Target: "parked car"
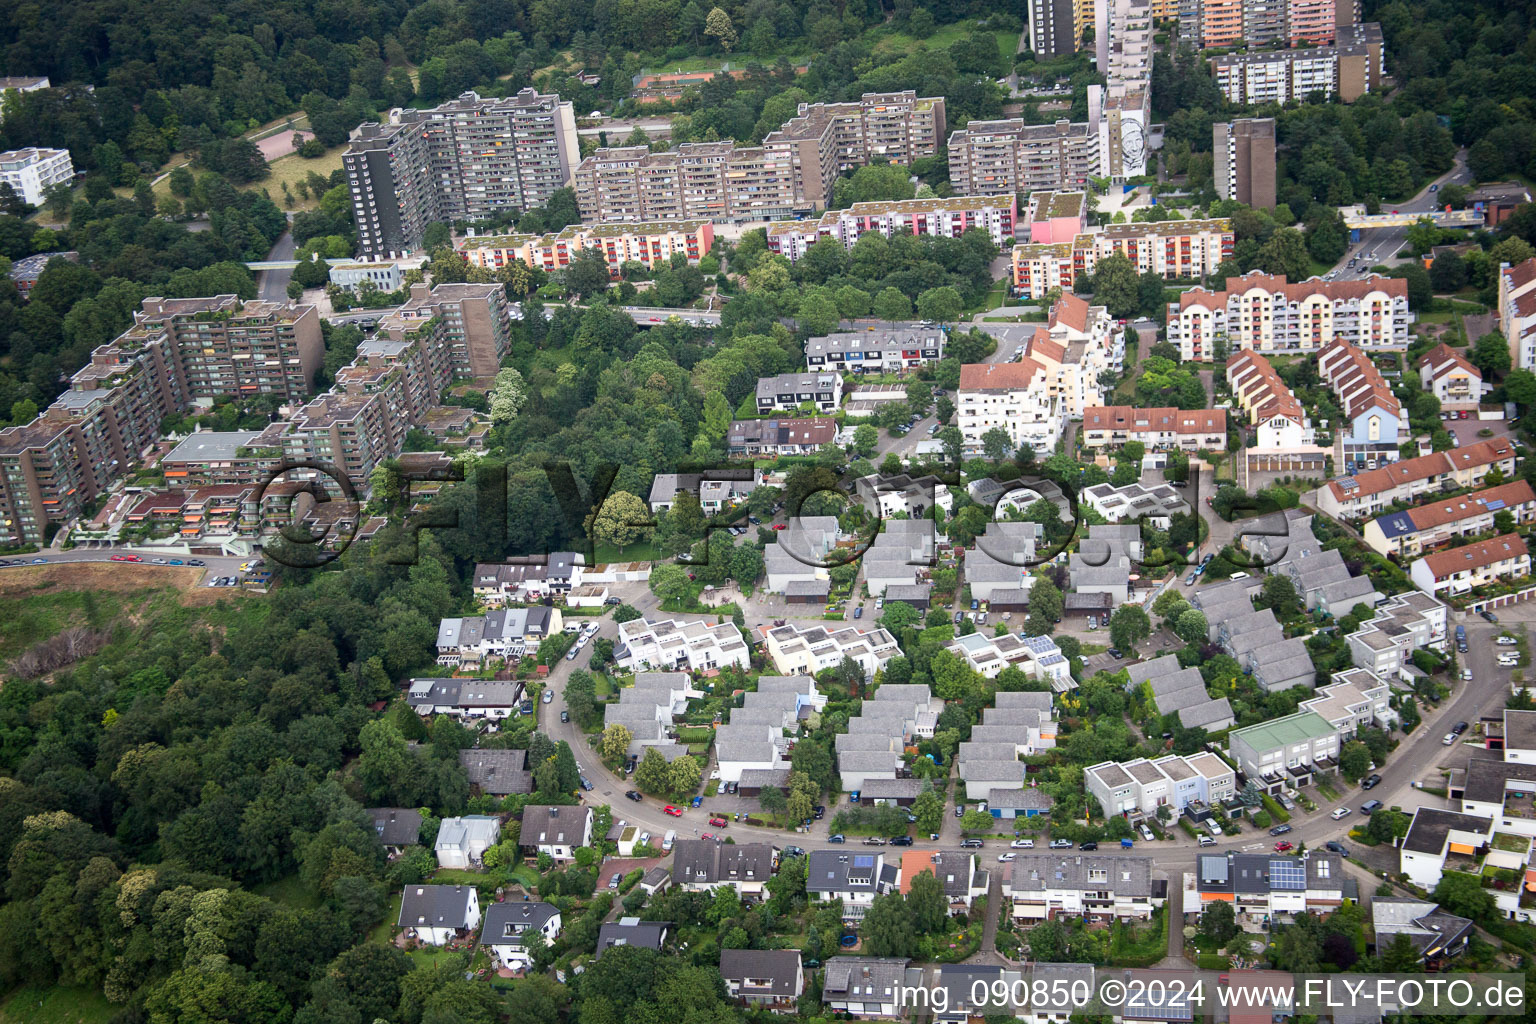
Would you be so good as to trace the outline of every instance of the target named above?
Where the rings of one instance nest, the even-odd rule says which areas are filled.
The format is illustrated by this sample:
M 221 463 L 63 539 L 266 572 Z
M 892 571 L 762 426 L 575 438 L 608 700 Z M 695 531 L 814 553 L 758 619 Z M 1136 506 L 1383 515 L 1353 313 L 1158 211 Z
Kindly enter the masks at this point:
M 1469 723 L 1465 721 L 1458 721 L 1452 728 L 1452 732 L 1458 736 L 1464 733 L 1469 728 Z
M 643 796 L 637 791 L 632 789 L 625 792 L 625 796 L 630 800 L 636 802 L 643 802 Z
M 855 607 L 853 617 L 855 619 L 862 619 L 864 609 L 862 605 L 860 605 Z
M 835 844 L 842 844 L 846 842 L 846 839 L 844 835 L 839 833 L 840 834 L 833 834 L 828 837 L 828 842 Z
M 1485 609 L 1479 612 L 1480 616 L 1488 622 L 1497 624 L 1499 621 L 1498 617 L 1493 613 Z
M 1098 845 L 1096 841 L 1085 841 L 1079 844 L 1079 849 L 1085 851 L 1095 851 L 1098 849 Z
M 1361 805 L 1360 810 L 1362 814 L 1369 815 L 1383 806 L 1380 800 L 1370 800 Z
M 960 844 L 961 848 L 973 849 L 982 848 L 984 844 L 981 839 L 971 838 L 963 840 Z
M 699 808 L 702 804 L 703 796 L 695 796 L 691 801 L 690 806 L 694 808 Z
M 1010 843 L 1010 847 L 1016 849 L 1034 849 L 1034 841 L 1030 839 L 1015 839 Z
M 1470 669 L 1462 668 L 1460 675 L 1461 681 L 1472 681 L 1473 675 Z
M 609 884 L 609 889 L 616 889 L 619 887 L 621 880 L 621 873 L 616 873 L 611 876 Z
M 1055 839 L 1050 842 L 1049 849 L 1071 849 L 1073 845 L 1072 840 L 1064 839 Z
M 1292 831 L 1292 826 L 1288 824 L 1279 824 L 1269 830 L 1271 835 L 1276 836 L 1286 834 Z
M 560 719 L 562 723 L 568 723 L 570 719 L 568 710 L 562 710 L 560 714 Z
M 1216 845 L 1215 839 L 1208 835 L 1202 834 L 1198 838 L 1198 845 L 1201 847 L 1212 846 Z
M 964 811 L 964 805 L 956 803 L 955 812 L 955 816 L 959 818 L 963 817 Z
M 1500 636 L 1496 638 L 1496 644 L 1502 646 L 1511 646 L 1517 644 L 1516 638 L 1508 636 Z
M 909 836 L 892 837 L 889 841 L 890 845 L 895 846 L 909 846 L 913 845 L 913 839 Z
M 1294 849 L 1294 845 L 1287 841 L 1281 841 L 1274 844 L 1274 850 L 1278 853 L 1284 853 Z
M 1442 740 L 1442 744 L 1447 746 L 1452 745 L 1456 742 L 1457 736 L 1454 732 L 1445 734 Z
M 876 837 L 866 837 L 863 841 L 863 845 L 872 846 L 880 846 L 885 845 L 886 840 Z
M 1123 657 L 1122 653 L 1119 649 L 1111 647 L 1106 651 L 1112 658 L 1119 659 Z
M 542 703 L 547 704 L 552 703 L 553 694 L 553 690 L 545 689 L 542 699 Z
M 676 817 L 682 815 L 682 810 L 674 805 L 667 805 L 663 807 L 663 812 L 668 815 Z
M 708 824 L 715 827 L 725 827 L 728 825 L 728 821 L 722 817 L 716 816 L 709 819 Z
M 824 817 L 825 809 L 824 805 L 814 805 L 813 810 L 814 820 L 820 820 Z
M 1333 820 L 1340 820 L 1352 813 L 1351 809 L 1347 807 L 1339 807 L 1332 812 L 1330 816 Z
M 1374 788 L 1381 783 L 1381 775 L 1373 773 L 1366 779 L 1362 783 L 1361 789 L 1365 790 L 1369 790 Z
M 1336 841 L 1329 841 L 1325 844 L 1325 848 L 1329 851 L 1340 855 L 1347 858 L 1350 855 L 1349 850 L 1340 843 Z
M 998 854 L 997 861 L 1001 863 L 1006 862 L 1011 862 L 1016 858 L 1016 854 L 1009 852 Z
M 1155 839 L 1154 834 L 1147 824 L 1143 823 L 1138 826 L 1138 830 L 1143 839 L 1149 842 Z

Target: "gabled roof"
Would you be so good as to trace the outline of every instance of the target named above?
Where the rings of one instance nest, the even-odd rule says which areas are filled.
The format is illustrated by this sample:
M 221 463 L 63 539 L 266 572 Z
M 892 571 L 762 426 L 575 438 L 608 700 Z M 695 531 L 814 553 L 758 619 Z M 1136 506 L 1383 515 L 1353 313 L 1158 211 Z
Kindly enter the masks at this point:
M 381 844 L 387 846 L 413 846 L 418 844 L 422 817 L 419 811 L 406 808 L 372 808 L 365 811 Z
M 1476 570 L 1502 561 L 1529 555 L 1525 540 L 1517 534 L 1511 533 L 1461 547 L 1434 552 L 1425 556 L 1421 559 L 1437 580 L 1459 572 Z
M 799 988 L 802 966 L 800 950 L 763 950 L 727 949 L 720 952 L 720 973 L 723 979 L 741 984 L 749 980 L 769 982 L 767 986 L 751 989 L 753 994 L 780 997 L 794 996 Z
M 542 930 L 550 921 L 561 915 L 558 908 L 546 902 L 503 902 L 491 904 L 486 910 L 479 945 L 504 945 L 523 946 L 524 934 Z
M 439 928 L 458 929 L 472 927 L 471 904 L 478 899 L 474 886 L 458 886 L 418 884 L 405 887 L 402 894 L 402 903 L 396 926 L 406 928 Z
M 1381 493 L 1396 487 L 1460 470 L 1478 468 L 1514 458 L 1513 447 L 1506 438 L 1494 438 L 1460 448 L 1399 461 L 1380 468 L 1330 480 L 1327 485 L 1337 501 L 1348 501 Z

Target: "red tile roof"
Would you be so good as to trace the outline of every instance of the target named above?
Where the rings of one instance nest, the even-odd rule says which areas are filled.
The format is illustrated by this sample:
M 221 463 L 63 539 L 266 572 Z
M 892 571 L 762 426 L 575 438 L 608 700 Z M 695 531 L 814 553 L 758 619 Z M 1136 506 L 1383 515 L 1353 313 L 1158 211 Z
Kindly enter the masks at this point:
M 959 390 L 1019 390 L 1028 389 L 1035 377 L 1043 372 L 1042 364 L 1026 357 L 1016 362 L 967 364 L 962 366 L 959 386 Z
M 1336 500 L 1343 501 L 1380 493 L 1405 484 L 1458 470 L 1478 467 L 1513 458 L 1513 448 L 1505 438 L 1495 438 L 1450 451 L 1440 452 L 1392 463 L 1384 467 L 1355 474 L 1352 478 L 1354 486 L 1348 489 L 1338 480 L 1330 480 L 1328 485 Z
M 1482 568 L 1495 563 L 1528 554 L 1526 542 L 1517 534 L 1511 533 L 1466 546 L 1440 551 L 1424 556 L 1423 560 L 1436 579 L 1441 579 L 1458 572 Z
M 1088 323 L 1089 302 L 1069 293 L 1063 294 L 1051 310 L 1049 323 L 1052 327 L 1059 323 L 1079 332 L 1087 333 Z
M 1447 366 L 1452 366 L 1461 369 L 1480 380 L 1482 379 L 1481 371 L 1468 361 L 1461 353 L 1444 343 L 1440 343 L 1419 358 L 1414 365 L 1421 370 L 1427 366 L 1431 367 L 1431 379 L 1441 374 Z
M 1254 413 L 1255 422 L 1266 421 L 1278 415 L 1283 415 L 1299 421 L 1305 419 L 1305 412 L 1299 401 L 1290 391 L 1265 357 L 1252 350 L 1243 350 L 1228 360 L 1228 380 L 1235 381 L 1235 375 L 1245 371 L 1242 392 L 1253 396 L 1249 404 Z M 1251 383 L 1256 379 L 1260 385 L 1257 390 L 1252 390 Z
M 1183 309 L 1198 306 L 1209 309 L 1224 308 L 1230 297 L 1258 288 L 1271 293 L 1283 294 L 1288 301 L 1299 301 L 1312 295 L 1323 295 L 1332 300 L 1359 299 L 1374 291 L 1384 291 L 1390 296 L 1407 298 L 1406 280 L 1397 278 L 1387 278 L 1376 275 L 1357 280 L 1340 280 L 1329 282 L 1316 277 L 1290 284 L 1283 275 L 1268 275 L 1255 271 L 1242 276 L 1228 278 L 1225 283 L 1225 290 L 1213 293 L 1199 287 L 1181 294 L 1178 305 Z
M 1536 502 L 1536 493 L 1528 482 L 1520 480 L 1459 497 L 1443 499 L 1409 510 L 1408 515 L 1416 529 L 1423 530 L 1489 513 L 1489 504 L 1496 505 L 1495 510 Z
M 1227 433 L 1226 410 L 1182 410 L 1172 407 L 1140 408 L 1129 406 L 1085 407 L 1083 424 L 1085 430 L 1106 429 L 1129 431 L 1166 431 L 1183 434 Z
M 1341 340 L 1336 340 L 1323 347 L 1319 355 L 1319 366 L 1322 377 L 1340 397 L 1345 415 L 1352 419 L 1375 406 L 1401 418 L 1401 407 L 1379 370 L 1364 352 L 1353 345 Z
M 1502 272 L 1512 288 L 1517 288 L 1536 280 L 1536 256 L 1513 266 Z

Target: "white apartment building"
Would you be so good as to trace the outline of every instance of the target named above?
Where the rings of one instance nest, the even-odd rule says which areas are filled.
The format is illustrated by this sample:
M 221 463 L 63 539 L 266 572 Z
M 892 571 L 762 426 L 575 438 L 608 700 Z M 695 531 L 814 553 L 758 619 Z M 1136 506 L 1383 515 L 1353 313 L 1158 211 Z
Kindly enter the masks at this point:
M 1015 448 L 1029 447 L 1041 456 L 1053 452 L 1065 425 L 1066 417 L 1059 403 L 1051 397 L 1049 376 L 1044 366 L 1026 357 L 1018 362 L 970 364 L 963 366 L 957 396 L 958 425 L 968 454 L 981 453 L 983 435 L 995 428 L 1003 429 Z
M 1236 793 L 1236 771 L 1214 754 L 1203 753 L 1186 757 L 1171 755 L 1155 760 L 1140 758 L 1126 763 L 1104 762 L 1084 769 L 1084 785 L 1108 816 L 1125 815 L 1133 819 L 1157 816 L 1159 808 L 1167 806 L 1175 817 L 1191 802 L 1216 803 L 1229 799 Z
M 817 413 L 835 413 L 841 404 L 843 393 L 843 378 L 835 372 L 812 372 L 784 373 L 758 380 L 756 388 L 756 401 L 759 414 L 764 415 L 774 412 L 793 411 L 809 403 Z
M 1078 273 L 1092 274 L 1101 259 L 1116 253 L 1126 256 L 1139 273 L 1154 272 L 1167 278 L 1208 276 L 1215 273 L 1223 260 L 1233 258 L 1234 235 L 1229 219 L 1200 219 L 1111 225 L 1079 234 L 1070 242 L 1020 241 L 1012 250 L 1012 284 L 1015 295 L 1025 298 L 1039 298 L 1054 288 L 1070 291 Z
M 73 178 L 74 172 L 70 151 L 63 149 L 29 148 L 0 153 L 0 182 L 9 184 L 18 197 L 32 206 L 41 206 L 45 201 L 47 190 L 55 185 L 69 183 Z
M 1049 243 L 1027 242 L 1014 245 L 1012 252 L 1012 285 L 1015 296 L 1025 299 L 1039 299 L 1055 288 L 1068 292 L 1073 287 L 1076 271 L 1073 244 L 1067 242 Z
M 1444 591 L 1454 596 L 1466 593 L 1478 587 L 1509 579 L 1523 578 L 1530 575 L 1531 562 L 1526 542 L 1519 534 L 1511 533 L 1471 544 L 1430 553 L 1414 561 L 1409 568 L 1410 579 L 1425 593 L 1434 594 Z
M 1332 674 L 1332 684 L 1317 689 L 1317 696 L 1301 702 L 1297 710 L 1316 713 L 1335 727 L 1344 743 L 1353 738 L 1360 726 L 1390 728 L 1398 722 L 1398 715 L 1390 706 L 1391 688 L 1372 672 L 1361 668 L 1353 668 Z
M 1001 671 L 1011 665 L 1017 667 L 1031 677 L 1050 681 L 1054 691 L 1063 692 L 1075 686 L 1071 678 L 1069 663 L 1050 636 L 1032 637 L 1010 634 L 987 636 L 980 631 L 958 638 L 944 649 L 965 660 L 969 666 L 989 679 L 996 678 Z
M 1254 272 L 1227 280 L 1224 291 L 1211 292 L 1199 287 L 1186 292 L 1167 308 L 1167 337 L 1186 361 L 1212 361 L 1219 340 L 1231 352 L 1249 348 L 1264 352 L 1316 352 L 1337 338 L 1368 350 L 1406 348 L 1412 315 L 1408 309 L 1406 281 L 1380 277 L 1328 282 L 1316 277 L 1292 285 L 1282 276 Z
M 1466 411 L 1475 409 L 1492 390 L 1493 384 L 1484 380 L 1481 371 L 1473 365 L 1458 351 L 1442 342 L 1419 358 L 1415 364 L 1419 372 L 1422 388 L 1434 394 L 1444 409 Z
M 1377 608 L 1375 616 L 1346 638 L 1353 664 L 1380 679 L 1389 681 L 1408 678 L 1404 670 L 1411 665 L 1412 652 L 1422 647 L 1443 651 L 1447 639 L 1448 607 L 1426 593 L 1412 591 L 1393 597 Z
M 1286 781 L 1293 785 L 1302 784 L 1309 778 L 1312 766 L 1328 767 L 1337 760 L 1340 748 L 1339 734 L 1332 724 L 1313 712 L 1303 711 L 1229 733 L 1229 750 L 1244 774 L 1264 786 Z
M 1336 517 L 1353 518 L 1378 514 L 1396 502 L 1411 502 L 1444 489 L 1478 487 L 1496 466 L 1507 479 L 1515 470 L 1515 451 L 1505 438 L 1493 438 L 1465 446 L 1401 461 L 1373 470 L 1333 479 L 1313 493 L 1318 509 Z
M 701 620 L 663 620 L 654 622 L 641 618 L 620 624 L 615 659 L 620 668 L 630 670 L 644 668 L 659 671 L 676 671 L 705 672 L 733 665 L 744 669 L 750 666 L 750 651 L 735 624 L 728 620 L 712 623 Z
M 673 255 L 682 255 L 690 266 L 697 266 L 700 258 L 709 252 L 713 244 L 713 224 L 707 219 L 640 224 L 620 223 L 570 226 L 560 231 L 541 235 L 516 235 L 469 237 L 459 247 L 459 251 L 471 265 L 498 270 L 516 261 L 552 273 L 563 269 L 587 250 L 594 249 L 602 254 L 612 277 L 617 278 L 626 262 L 640 263 L 651 268 L 670 265 Z
M 867 679 L 871 679 L 883 664 L 900 653 L 896 640 L 888 631 L 882 628 L 863 630 L 850 626 L 831 628 L 818 625 L 803 625 L 791 622 L 779 627 L 761 627 L 768 653 L 780 674 L 814 676 L 821 670 L 838 666 L 845 657 L 854 659 L 863 669 Z
M 877 232 L 888 238 L 902 234 L 956 237 L 973 228 L 987 231 L 994 244 L 1000 247 L 1015 234 L 1016 197 L 1012 195 L 964 196 L 856 203 L 847 209 L 826 211 L 817 221 L 787 221 L 769 225 L 766 230 L 768 249 L 793 261 L 798 260 L 820 238 L 833 237 L 850 249 L 864 233 Z
M 1536 370 L 1536 256 L 1517 265 L 1500 264 L 1498 285 L 1498 311 L 1500 328 L 1509 345 L 1513 368 Z

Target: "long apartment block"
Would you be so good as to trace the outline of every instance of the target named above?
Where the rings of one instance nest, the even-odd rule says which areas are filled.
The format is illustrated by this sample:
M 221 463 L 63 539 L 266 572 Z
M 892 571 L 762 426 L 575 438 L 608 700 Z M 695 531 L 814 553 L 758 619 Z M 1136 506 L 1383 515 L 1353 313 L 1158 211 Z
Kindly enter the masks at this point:
M 1199 287 L 1186 292 L 1167 307 L 1167 338 L 1179 347 L 1183 360 L 1211 361 L 1217 342 L 1224 340 L 1230 352 L 1251 348 L 1263 352 L 1315 352 L 1338 339 L 1368 350 L 1405 348 L 1411 316 L 1408 306 L 1406 281 L 1374 275 L 1357 281 L 1325 281 L 1317 277 L 1291 284 L 1284 277 L 1256 272 L 1228 279 L 1223 291 L 1211 292 Z
M 1233 257 L 1235 238 L 1229 219 L 1204 219 L 1115 225 L 1077 235 L 1073 242 L 1052 244 L 1027 243 L 1015 245 L 1012 255 L 1012 281 L 1015 294 L 1035 299 L 1056 287 L 1070 290 L 1077 274 L 1093 274 L 1099 260 L 1113 254 L 1125 255 L 1139 273 L 1154 272 L 1166 278 L 1203 277 L 1214 273 L 1222 261 Z
M 944 99 L 918 96 L 911 90 L 900 93 L 865 94 L 858 102 L 801 104 L 798 113 L 757 146 L 740 146 L 732 142 L 687 143 L 667 152 L 653 153 L 643 146 L 598 149 L 575 168 L 575 188 L 583 221 L 590 223 L 637 222 L 697 219 L 776 219 L 827 208 L 838 172 L 874 162 L 903 164 L 938 153 L 945 133 Z
M 520 261 L 530 266 L 553 272 L 565 267 L 584 250 L 596 249 L 603 254 L 612 277 L 617 278 L 624 262 L 637 262 L 649 267 L 666 264 L 676 255 L 683 255 L 690 265 L 697 265 L 701 256 L 709 252 L 714 240 L 713 224 L 706 219 L 662 223 L 573 225 L 560 231 L 543 235 L 518 235 L 471 237 L 460 244 L 459 251 L 471 265 L 495 269 Z
M 951 134 L 948 146 L 950 178 L 956 192 L 966 195 L 994 195 L 1034 191 L 1082 189 L 1090 177 L 1099 175 L 1099 139 L 1092 125 L 1061 120 L 1049 125 L 1028 125 L 1021 119 L 974 121 Z
M 1175 11 L 1181 21 L 1180 35 L 1206 49 L 1235 46 L 1301 45 L 1324 46 L 1335 43 L 1339 33 L 1354 27 L 1359 20 L 1359 10 L 1354 0 L 1182 0 Z
M 1009 194 L 990 196 L 956 196 L 943 198 L 857 203 L 845 210 L 826 211 L 816 222 L 787 221 L 769 226 L 766 232 L 768 248 L 792 261 L 799 260 L 816 241 L 826 237 L 835 238 L 849 249 L 866 233 L 877 232 L 888 238 L 901 234 L 922 235 L 955 238 L 974 227 L 987 231 L 995 244 L 1001 246 L 1006 239 L 1014 236 L 1017 213 L 1016 196 Z
M 91 361 L 71 378 L 71 386 L 31 423 L 0 430 L 0 537 L 11 543 L 36 543 L 44 539 L 48 524 L 74 518 L 157 439 L 162 419 L 185 411 L 194 400 L 272 393 L 288 403 L 304 399 L 324 359 L 318 312 L 313 306 L 242 300 L 233 295 L 186 299 L 145 298 L 132 326 L 113 341 L 92 351 Z
M 555 191 L 570 184 L 580 154 L 572 103 L 528 88 L 509 98 L 483 98 L 472 91 L 430 110 L 407 109 L 393 112 L 388 123 L 367 122 L 355 129 L 342 161 L 350 188 L 361 254 L 371 257 L 403 254 L 419 247 L 423 228 L 436 221 L 485 219 L 508 210 L 521 210 L 545 203 Z
M 1212 74 L 1220 91 L 1234 104 L 1287 103 L 1317 93 L 1349 103 L 1380 89 L 1384 74 L 1382 33 L 1378 23 L 1338 27 L 1336 43 L 1329 45 L 1223 55 L 1211 60 Z

